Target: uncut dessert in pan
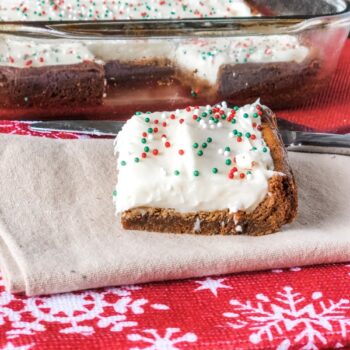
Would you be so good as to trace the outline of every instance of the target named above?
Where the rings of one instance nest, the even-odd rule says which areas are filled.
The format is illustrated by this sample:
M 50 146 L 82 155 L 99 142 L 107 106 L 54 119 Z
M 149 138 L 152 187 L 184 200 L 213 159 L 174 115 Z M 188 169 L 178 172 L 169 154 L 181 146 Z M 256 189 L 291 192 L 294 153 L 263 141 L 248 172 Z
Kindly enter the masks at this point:
M 104 38 L 75 38 L 58 35 L 49 38 L 21 36 L 8 33 L 0 36 L 0 107 L 7 112 L 7 116 L 25 116 L 33 119 L 53 116 L 109 118 L 127 114 L 136 109 L 161 110 L 168 108 L 182 108 L 189 104 L 213 104 L 226 99 L 228 103 L 242 104 L 260 97 L 264 103 L 277 107 L 296 102 L 300 96 L 311 95 L 316 86 L 323 85 L 321 73 L 322 58 L 317 47 L 306 37 L 287 34 L 192 37 Z M 152 1 L 74 0 L 68 1 L 7 0 L 0 3 L 0 21 L 6 22 L 13 21 L 21 22 L 100 21 L 137 20 L 225 18 L 262 16 L 261 10 L 242 0 L 210 0 L 198 2 L 172 1 Z

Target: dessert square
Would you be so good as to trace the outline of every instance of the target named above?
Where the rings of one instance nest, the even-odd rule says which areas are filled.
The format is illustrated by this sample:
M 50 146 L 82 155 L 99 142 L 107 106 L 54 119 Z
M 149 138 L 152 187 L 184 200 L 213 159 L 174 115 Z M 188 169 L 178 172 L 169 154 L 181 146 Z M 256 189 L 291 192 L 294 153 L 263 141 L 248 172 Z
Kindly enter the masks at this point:
M 115 150 L 118 156 L 117 166 L 118 178 L 115 194 L 116 212 L 121 215 L 122 226 L 127 229 L 161 232 L 203 234 L 207 235 L 222 234 L 238 234 L 261 235 L 271 233 L 280 229 L 282 225 L 292 221 L 297 214 L 297 191 L 292 172 L 288 165 L 286 153 L 277 132 L 275 118 L 272 111 L 258 102 L 240 107 L 229 108 L 226 103 L 213 106 L 190 106 L 185 109 L 171 112 L 142 113 L 138 112 L 130 119 L 126 123 L 116 139 Z

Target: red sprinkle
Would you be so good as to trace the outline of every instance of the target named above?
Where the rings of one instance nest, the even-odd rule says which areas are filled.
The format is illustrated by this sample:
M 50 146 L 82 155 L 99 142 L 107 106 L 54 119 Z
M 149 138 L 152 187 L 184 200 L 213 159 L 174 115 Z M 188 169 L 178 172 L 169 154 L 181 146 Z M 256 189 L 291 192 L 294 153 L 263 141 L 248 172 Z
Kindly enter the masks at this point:
M 153 130 L 154 133 L 157 133 L 159 130 L 156 126 Z
M 147 154 L 146 153 L 142 153 L 141 156 L 142 158 L 146 158 L 147 156 Z
M 234 173 L 231 173 L 231 171 L 228 175 L 229 180 L 230 179 L 233 179 L 234 177 Z
M 252 124 L 253 129 L 254 127 L 255 129 L 257 125 L 254 121 Z
M 143 132 L 142 135 L 143 137 L 147 137 L 147 133 L 145 132 Z
M 27 60 L 29 61 L 26 61 L 25 65 L 27 66 L 31 66 L 33 62 L 32 60 Z
M 174 114 L 171 114 L 170 117 L 170 119 L 174 120 L 176 118 Z
M 181 149 L 178 151 L 179 155 L 184 155 L 185 151 L 184 153 L 184 150 Z
M 159 153 L 160 152 L 156 149 L 155 149 L 152 151 L 153 155 L 157 156 Z
M 254 140 L 256 139 L 256 135 L 252 134 L 254 135 L 251 135 L 251 139 Z
M 156 119 L 155 121 L 154 119 L 154 124 L 158 124 L 159 122 L 160 121 Z
M 191 111 L 191 107 L 189 105 L 187 108 L 186 106 L 186 111 L 189 112 Z
M 180 124 L 184 123 L 184 119 L 180 119 L 179 122 Z
M 262 130 L 262 126 L 260 125 L 258 125 L 257 128 L 260 132 Z
M 162 133 L 161 138 L 167 138 L 167 137 L 164 133 L 163 135 Z
M 244 173 L 240 173 L 240 178 L 243 179 L 245 178 L 245 174 Z
M 238 137 L 237 140 L 237 142 L 242 142 L 242 138 L 240 137 Z
M 166 142 L 165 143 L 165 147 L 168 148 L 171 146 L 170 142 L 168 141 Z
M 197 120 L 198 116 L 196 115 L 194 115 L 192 116 L 193 120 Z
M 166 121 L 165 123 L 164 121 L 162 124 L 163 127 L 166 127 L 167 125 Z

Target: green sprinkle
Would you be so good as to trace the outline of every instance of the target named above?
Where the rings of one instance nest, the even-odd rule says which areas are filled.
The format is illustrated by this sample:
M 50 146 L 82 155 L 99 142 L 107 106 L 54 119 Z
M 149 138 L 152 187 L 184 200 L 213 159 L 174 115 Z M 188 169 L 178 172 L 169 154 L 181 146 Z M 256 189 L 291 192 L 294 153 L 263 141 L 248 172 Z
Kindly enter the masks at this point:
M 214 167 L 213 169 L 212 167 L 212 172 L 213 174 L 217 174 L 218 173 L 218 169 Z
M 267 147 L 265 147 L 261 150 L 265 153 L 269 152 L 268 151 Z
M 200 173 L 199 172 L 198 170 L 195 170 L 193 173 L 194 176 L 197 177 L 198 177 Z
M 226 159 L 225 164 L 229 166 L 230 164 L 231 166 L 232 162 L 230 159 Z
M 225 147 L 225 151 L 230 152 L 231 151 L 230 147 Z
M 144 149 L 145 152 L 149 152 L 150 148 L 147 146 L 145 146 Z
M 240 137 L 242 137 L 244 135 L 240 132 L 238 132 L 237 136 Z
M 232 131 L 234 135 L 237 135 L 238 133 L 237 129 L 235 129 Z
M 205 112 L 204 111 L 201 115 L 203 116 L 201 117 L 207 117 L 208 114 Z
M 237 122 L 236 119 L 232 119 L 231 123 L 234 124 L 238 123 Z
M 124 166 L 126 166 L 127 162 L 126 164 L 126 161 L 122 160 L 124 161 L 121 161 L 121 165 Z
M 192 97 L 197 97 L 197 93 L 193 90 L 191 90 L 191 93 Z
M 212 138 L 210 137 L 208 137 L 207 140 L 208 143 L 211 143 L 212 142 Z
M 134 160 L 135 163 L 139 163 L 140 159 L 137 157 L 135 157 Z
M 244 113 L 243 116 L 244 118 L 248 118 L 250 116 L 246 113 Z
M 224 120 L 227 118 L 226 114 L 224 114 L 220 117 Z
M 152 112 L 151 111 L 147 111 L 146 114 L 152 114 Z
M 175 176 L 179 176 L 180 175 L 180 171 L 176 170 L 175 169 L 174 174 Z
M 144 145 L 147 141 L 146 138 L 142 138 L 141 141 Z
M 197 153 L 198 156 L 202 156 L 203 155 L 203 151 L 201 150 L 200 149 Z
M 248 131 L 245 135 L 248 139 L 252 136 L 251 135 Z
M 254 146 L 252 149 L 252 151 L 256 151 L 258 149 Z
M 194 143 L 193 146 L 193 148 L 197 149 L 199 147 L 198 143 Z
M 153 132 L 153 128 L 148 128 L 147 131 L 148 133 L 152 133 Z
M 202 148 L 207 148 L 207 143 L 203 143 L 202 146 Z
M 142 114 L 142 112 L 138 111 L 134 114 L 136 115 L 137 115 L 137 116 Z
M 254 118 L 258 118 L 258 113 L 254 113 L 253 116 Z
M 150 118 L 146 117 L 145 120 L 146 123 L 149 123 L 150 122 Z
M 115 197 L 117 196 L 117 191 L 115 189 L 112 194 L 114 198 Z
M 236 105 L 234 108 L 235 111 L 238 111 L 239 109 L 238 105 L 237 107 Z
M 202 117 L 199 117 L 195 120 L 198 122 L 200 122 L 201 118 Z

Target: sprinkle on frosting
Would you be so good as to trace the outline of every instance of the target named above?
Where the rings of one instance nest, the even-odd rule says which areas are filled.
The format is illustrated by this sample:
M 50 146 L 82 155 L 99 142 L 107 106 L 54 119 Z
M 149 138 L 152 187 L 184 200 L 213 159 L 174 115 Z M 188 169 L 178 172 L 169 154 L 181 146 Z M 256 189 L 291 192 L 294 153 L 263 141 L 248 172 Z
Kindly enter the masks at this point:
M 203 0 L 199 1 L 195 0 L 129 0 L 125 1 L 111 0 L 1 0 L 0 9 L 0 21 L 49 21 L 78 20 L 82 21 L 105 20 L 140 19 L 156 19 L 167 18 L 171 19 L 190 18 L 227 17 L 253 16 L 250 7 L 242 0 Z
M 232 212 L 243 210 L 249 211 L 254 210 L 267 194 L 268 180 L 273 174 L 273 163 L 269 149 L 262 136 L 261 129 L 261 117 L 264 107 L 257 103 L 233 109 L 224 104 L 203 107 L 191 106 L 179 111 L 148 114 L 137 113 L 127 122 L 117 137 L 115 150 L 122 162 L 118 162 L 119 175 L 117 188 L 118 196 L 116 203 L 118 212 L 141 206 L 149 207 L 170 208 L 185 212 L 203 210 L 215 210 L 228 209 Z M 140 136 L 151 133 L 155 137 L 145 145 L 140 140 Z M 201 123 L 192 117 L 202 115 Z M 159 120 L 166 120 L 166 126 L 160 125 Z M 154 135 L 154 125 L 157 125 L 158 132 Z M 232 120 L 237 120 L 236 124 L 232 126 Z M 178 122 L 179 118 L 184 119 L 183 123 Z M 214 128 L 203 128 L 210 125 Z

